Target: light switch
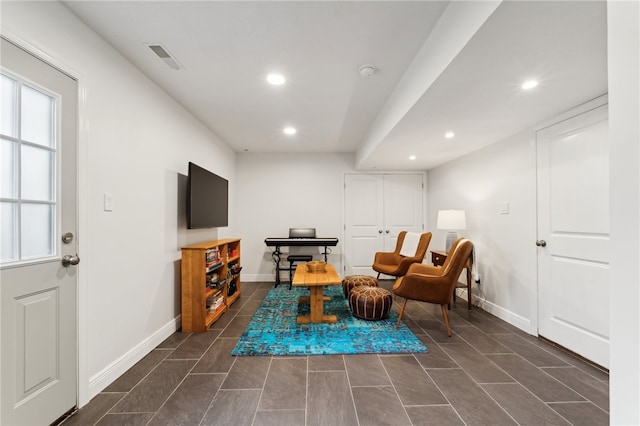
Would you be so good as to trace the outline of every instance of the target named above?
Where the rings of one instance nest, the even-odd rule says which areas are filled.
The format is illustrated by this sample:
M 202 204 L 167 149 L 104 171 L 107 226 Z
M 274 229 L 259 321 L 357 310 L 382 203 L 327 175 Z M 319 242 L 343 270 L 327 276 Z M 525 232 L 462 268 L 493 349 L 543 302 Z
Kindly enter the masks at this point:
M 104 193 L 104 211 L 113 211 L 113 198 L 111 193 Z
M 508 202 L 504 202 L 500 204 L 499 208 L 500 214 L 509 214 L 509 204 Z

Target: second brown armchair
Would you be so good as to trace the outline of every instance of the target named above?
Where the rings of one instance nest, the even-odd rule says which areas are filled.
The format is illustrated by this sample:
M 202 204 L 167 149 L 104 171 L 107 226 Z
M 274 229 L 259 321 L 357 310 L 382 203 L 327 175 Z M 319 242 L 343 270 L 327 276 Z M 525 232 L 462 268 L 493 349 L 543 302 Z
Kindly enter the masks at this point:
M 395 251 L 391 252 L 376 252 L 372 267 L 378 274 L 378 279 L 381 273 L 398 277 L 405 275 L 410 265 L 416 263 L 421 263 L 425 256 L 432 236 L 431 232 L 420 234 L 419 240 L 415 252 L 412 256 L 405 256 L 401 254 L 404 242 L 407 235 L 407 231 L 401 231 L 398 235 Z
M 392 289 L 395 295 L 406 298 L 399 313 L 397 326 L 399 326 L 408 299 L 436 304 L 440 305 L 448 336 L 452 336 L 448 320 L 447 305 L 451 300 L 458 278 L 467 263 L 474 245 L 467 239 L 460 238 L 454 243 L 447 257 L 447 262 L 441 267 L 419 264 L 412 265 L 405 276 L 398 279 Z

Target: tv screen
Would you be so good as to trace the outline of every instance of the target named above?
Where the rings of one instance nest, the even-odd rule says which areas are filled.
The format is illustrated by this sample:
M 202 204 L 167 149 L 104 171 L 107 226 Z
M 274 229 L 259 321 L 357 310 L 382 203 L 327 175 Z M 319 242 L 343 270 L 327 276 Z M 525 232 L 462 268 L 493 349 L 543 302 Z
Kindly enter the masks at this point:
M 228 181 L 221 177 L 189 161 L 188 179 L 187 182 L 187 223 L 189 229 L 219 227 L 224 227 L 228 226 Z

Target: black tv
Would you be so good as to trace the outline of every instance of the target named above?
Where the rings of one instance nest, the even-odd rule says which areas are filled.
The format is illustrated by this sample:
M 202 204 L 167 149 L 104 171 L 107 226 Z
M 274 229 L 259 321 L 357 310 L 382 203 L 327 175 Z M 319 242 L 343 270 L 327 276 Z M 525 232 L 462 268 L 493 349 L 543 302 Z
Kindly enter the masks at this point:
M 228 181 L 221 177 L 189 161 L 187 188 L 187 225 L 189 229 L 220 227 L 224 227 L 228 226 Z

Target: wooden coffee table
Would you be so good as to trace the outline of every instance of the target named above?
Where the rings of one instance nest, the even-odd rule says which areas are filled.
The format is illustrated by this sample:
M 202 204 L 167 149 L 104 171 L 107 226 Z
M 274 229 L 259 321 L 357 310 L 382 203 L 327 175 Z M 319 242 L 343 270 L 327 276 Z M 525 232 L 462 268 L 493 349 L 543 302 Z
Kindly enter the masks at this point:
M 308 271 L 305 263 L 297 266 L 292 282 L 292 286 L 297 287 L 309 287 L 310 291 L 310 296 L 301 296 L 298 303 L 310 303 L 310 316 L 297 316 L 297 323 L 301 324 L 314 323 L 334 323 L 338 320 L 336 315 L 324 315 L 323 308 L 323 302 L 331 299 L 323 294 L 323 287 L 340 284 L 341 280 L 332 264 L 327 264 L 324 272 L 317 273 Z

